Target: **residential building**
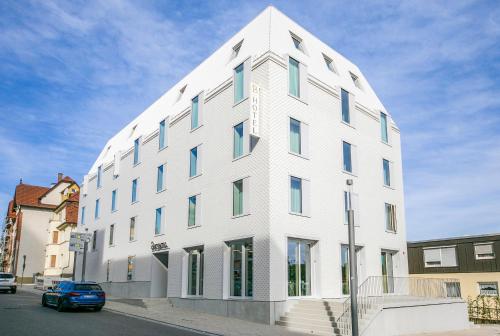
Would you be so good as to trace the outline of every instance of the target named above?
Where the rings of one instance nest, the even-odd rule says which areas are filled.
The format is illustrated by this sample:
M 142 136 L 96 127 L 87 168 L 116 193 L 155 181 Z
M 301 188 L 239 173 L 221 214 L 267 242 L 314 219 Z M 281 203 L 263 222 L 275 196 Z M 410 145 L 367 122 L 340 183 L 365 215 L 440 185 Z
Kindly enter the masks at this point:
M 441 278 L 458 279 L 460 283 L 461 294 L 464 299 L 477 297 L 478 295 L 499 296 L 500 270 L 500 234 L 486 234 L 481 235 L 447 238 L 412 242 L 408 242 L 408 260 L 410 277 L 419 278 Z
M 65 223 L 70 224 L 76 227 L 76 215 L 78 207 L 77 195 L 79 187 L 71 178 L 60 173 L 59 172 L 57 182 L 48 187 L 29 185 L 21 182 L 16 186 L 13 199 L 9 204 L 8 211 L 5 222 L 4 235 L 5 244 L 1 262 L 5 271 L 15 273 L 18 282 L 29 283 L 33 282 L 36 276 L 48 275 L 60 277 L 62 275 L 68 276 L 72 275 L 73 255 L 69 256 L 69 252 L 64 250 L 68 244 Z M 71 259 L 69 265 L 67 259 Z
M 408 277 L 400 136 L 400 131 L 358 67 L 275 9 L 269 7 L 106 143 L 103 150 L 84 178 L 81 191 L 79 231 L 94 233 L 86 260 L 86 279 L 98 281 L 111 295 L 133 297 L 168 297 L 173 304 L 272 324 L 298 298 L 347 298 L 349 293 L 348 274 L 347 179 L 353 179 L 351 203 L 355 213 L 359 282 L 372 275 L 387 278 Z M 83 261 L 79 255 L 76 275 L 80 276 Z

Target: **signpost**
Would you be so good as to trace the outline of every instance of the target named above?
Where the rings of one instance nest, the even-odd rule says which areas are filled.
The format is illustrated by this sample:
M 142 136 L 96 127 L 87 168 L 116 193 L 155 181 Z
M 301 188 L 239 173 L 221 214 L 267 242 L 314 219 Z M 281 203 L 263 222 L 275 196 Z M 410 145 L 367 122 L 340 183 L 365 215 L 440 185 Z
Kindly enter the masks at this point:
M 347 183 L 349 192 L 348 193 L 348 232 L 349 248 L 350 284 L 351 314 L 352 332 L 352 336 L 359 336 L 358 321 L 357 296 L 358 287 L 357 272 L 357 264 L 356 255 L 355 240 L 354 211 L 352 208 L 351 199 L 351 195 L 353 180 L 349 179 L 348 178 Z
M 83 253 L 82 274 L 81 281 L 85 281 L 86 256 L 88 246 L 88 242 L 92 239 L 92 233 L 71 232 L 70 235 L 69 250 L 75 252 L 75 257 L 77 253 Z M 73 268 L 75 271 L 75 263 Z M 75 278 L 75 275 L 72 277 Z M 76 261 L 76 256 L 75 260 Z

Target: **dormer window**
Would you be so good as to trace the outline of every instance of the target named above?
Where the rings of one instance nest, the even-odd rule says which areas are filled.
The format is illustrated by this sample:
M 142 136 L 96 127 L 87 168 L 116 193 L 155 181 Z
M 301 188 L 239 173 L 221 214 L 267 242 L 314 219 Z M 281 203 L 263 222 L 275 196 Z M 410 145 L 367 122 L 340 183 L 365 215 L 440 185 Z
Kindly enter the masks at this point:
M 350 74 L 351 78 L 355 85 L 358 89 L 362 89 L 361 83 L 360 82 L 359 77 L 354 74 L 350 72 Z
M 324 60 L 327 67 L 331 72 L 337 73 L 335 66 L 332 59 L 324 54 L 323 53 Z
M 232 49 L 232 51 L 231 60 L 236 58 L 238 55 L 242 45 L 243 41 L 242 39 L 241 41 L 236 44 Z
M 294 34 L 295 33 L 290 32 L 293 43 L 296 49 L 304 53 L 306 53 L 303 41 L 301 38 Z
M 176 102 L 178 102 L 182 97 L 187 87 L 187 84 L 183 86 L 179 91 L 179 92 Z
M 133 126 L 129 135 L 129 138 L 133 136 L 131 135 L 134 135 L 134 133 L 137 127 L 137 124 Z

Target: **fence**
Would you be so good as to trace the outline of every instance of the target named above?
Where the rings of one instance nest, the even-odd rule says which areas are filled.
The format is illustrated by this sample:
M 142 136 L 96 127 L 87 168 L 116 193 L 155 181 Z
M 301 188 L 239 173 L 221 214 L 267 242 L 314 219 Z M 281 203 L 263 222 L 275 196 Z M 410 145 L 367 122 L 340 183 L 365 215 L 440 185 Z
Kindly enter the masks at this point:
M 399 277 L 377 276 L 373 276 L 367 278 L 358 288 L 358 317 L 360 320 L 367 315 L 370 310 L 377 309 L 385 303 L 394 302 L 400 302 L 406 300 L 417 300 L 437 298 L 447 298 L 460 299 L 461 295 L 459 281 L 455 279 L 439 279 L 417 278 Z M 344 334 L 351 334 L 351 301 L 349 297 L 343 304 L 343 313 L 338 317 L 337 322 L 338 326 Z
M 38 289 L 45 290 L 49 287 L 53 287 L 57 285 L 59 283 L 64 280 L 68 280 L 69 279 L 50 277 L 39 276 L 35 277 L 35 282 L 34 287 Z
M 469 320 L 475 323 L 480 324 L 500 324 L 500 298 L 497 296 L 492 296 L 480 295 L 474 299 L 468 297 L 468 308 Z

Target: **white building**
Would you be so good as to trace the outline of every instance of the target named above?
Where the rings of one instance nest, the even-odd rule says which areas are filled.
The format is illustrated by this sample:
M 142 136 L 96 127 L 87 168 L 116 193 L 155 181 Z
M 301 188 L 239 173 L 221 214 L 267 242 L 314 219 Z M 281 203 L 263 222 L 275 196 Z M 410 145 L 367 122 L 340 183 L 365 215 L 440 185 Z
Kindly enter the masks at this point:
M 79 230 L 96 233 L 87 253 L 86 279 L 101 282 L 111 295 L 130 297 L 167 297 L 176 305 L 273 324 L 293 299 L 302 297 L 323 298 L 343 298 L 348 294 L 346 248 L 348 237 L 345 212 L 346 179 L 354 180 L 352 205 L 355 210 L 360 282 L 369 276 L 408 276 L 400 135 L 398 128 L 358 67 L 275 9 L 270 6 L 117 134 L 110 139 L 84 179 L 80 204 Z M 77 264 L 77 277 L 81 271 L 81 255 Z

